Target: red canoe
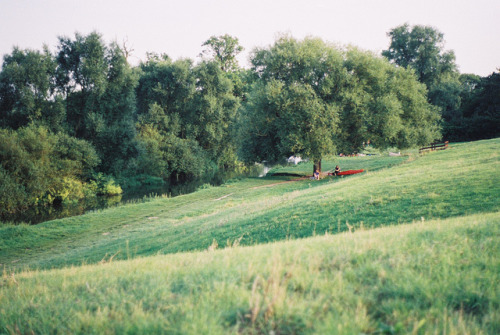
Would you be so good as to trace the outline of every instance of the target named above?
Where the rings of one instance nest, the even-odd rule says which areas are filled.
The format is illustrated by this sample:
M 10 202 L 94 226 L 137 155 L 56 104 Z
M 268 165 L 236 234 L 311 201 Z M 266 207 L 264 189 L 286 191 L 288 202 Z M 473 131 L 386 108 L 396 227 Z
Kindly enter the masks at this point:
M 350 175 L 364 172 L 364 170 L 362 169 L 358 170 L 350 170 L 342 171 L 336 174 L 339 175 Z

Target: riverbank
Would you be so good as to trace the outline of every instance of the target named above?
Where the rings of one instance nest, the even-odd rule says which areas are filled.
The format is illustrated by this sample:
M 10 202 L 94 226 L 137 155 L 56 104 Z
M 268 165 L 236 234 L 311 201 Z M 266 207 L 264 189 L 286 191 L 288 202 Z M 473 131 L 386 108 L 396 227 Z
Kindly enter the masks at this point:
M 158 197 L 149 201 L 106 209 L 80 216 L 46 222 L 38 225 L 0 225 L 0 333 L 122 333 L 237 334 L 400 333 L 497 334 L 500 330 L 499 264 L 500 214 L 499 139 L 450 145 L 449 149 L 424 155 L 334 158 L 323 163 L 348 169 L 365 169 L 366 173 L 345 177 L 328 177 L 318 181 L 309 179 L 287 182 L 297 177 L 235 178 L 218 187 L 207 186 L 193 193 L 172 198 Z M 277 169 L 283 173 L 299 174 L 311 171 L 312 165 L 307 164 Z
M 220 187 L 207 187 L 193 193 L 172 198 L 164 197 L 153 198 L 149 201 L 101 210 L 84 215 L 42 223 L 36 226 L 0 226 L 0 263 L 12 269 L 35 268 L 47 268 L 94 263 L 113 257 L 114 260 L 150 255 L 203 250 L 214 244 L 224 246 L 233 244 L 248 245 L 300 238 L 326 233 L 336 233 L 361 227 L 368 228 L 442 218 L 446 218 L 500 210 L 500 177 L 497 172 L 499 160 L 497 150 L 500 140 L 492 140 L 452 145 L 449 150 L 423 155 L 400 157 L 358 157 L 338 158 L 324 164 L 341 164 L 344 169 L 363 168 L 367 173 L 342 178 L 330 177 L 317 181 L 307 179 L 291 183 L 282 183 L 269 187 L 260 187 L 296 178 L 291 177 L 241 178 L 230 180 Z M 282 169 L 291 172 L 311 171 L 311 165 L 306 164 Z

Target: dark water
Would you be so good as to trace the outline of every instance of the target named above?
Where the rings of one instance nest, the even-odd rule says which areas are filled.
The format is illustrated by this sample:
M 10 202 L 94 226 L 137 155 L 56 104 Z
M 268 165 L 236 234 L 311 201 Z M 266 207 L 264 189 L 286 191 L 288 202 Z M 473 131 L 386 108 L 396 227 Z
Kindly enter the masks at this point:
M 174 185 L 148 186 L 128 190 L 121 195 L 115 196 L 100 196 L 89 199 L 82 200 L 77 203 L 67 204 L 61 204 L 50 206 L 36 206 L 22 212 L 0 217 L 0 221 L 4 222 L 23 223 L 36 224 L 47 221 L 67 217 L 81 215 L 91 211 L 117 206 L 129 203 L 135 203 L 144 201 L 149 197 L 167 195 L 172 197 L 193 192 L 206 182 L 200 181 L 192 182 Z M 221 184 L 224 180 L 219 179 L 210 181 L 211 185 Z
M 23 223 L 36 224 L 51 220 L 80 215 L 93 211 L 130 203 L 144 202 L 149 198 L 156 196 L 166 196 L 173 197 L 194 192 L 201 186 L 205 184 L 209 184 L 213 186 L 217 186 L 234 177 L 241 177 L 242 175 L 235 172 L 218 173 L 211 177 L 189 182 L 174 184 L 166 184 L 159 186 L 147 186 L 126 190 L 122 195 L 114 196 L 100 196 L 89 199 L 85 199 L 73 204 L 62 204 L 50 206 L 37 206 L 29 209 L 22 212 L 0 217 L 0 222 Z M 263 175 L 263 166 L 257 165 L 245 173 L 245 177 L 255 177 Z

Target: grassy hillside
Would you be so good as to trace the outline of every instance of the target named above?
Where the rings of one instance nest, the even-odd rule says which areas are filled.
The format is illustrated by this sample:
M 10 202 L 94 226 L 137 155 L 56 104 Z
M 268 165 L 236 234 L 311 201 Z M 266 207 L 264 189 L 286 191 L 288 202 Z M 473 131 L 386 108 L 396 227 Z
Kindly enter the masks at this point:
M 0 232 L 0 334 L 92 333 L 171 334 L 496 334 L 500 333 L 500 214 L 499 139 L 454 145 L 448 150 L 421 155 L 414 152 L 404 157 L 375 156 L 330 159 L 323 163 L 325 171 L 338 164 L 344 169 L 366 169 L 367 173 L 341 178 L 326 178 L 320 181 L 290 177 L 250 178 L 230 181 L 221 187 L 208 187 L 191 194 L 174 198 L 160 198 L 33 226 L 0 225 Z M 273 170 L 282 173 L 309 174 L 313 166 L 307 163 Z
M 319 334 L 498 334 L 500 330 L 500 258 L 500 214 L 479 214 L 457 218 L 336 234 L 250 247 L 233 247 L 220 250 L 156 256 L 47 271 L 5 272 L 0 279 L 0 333 L 21 334 L 53 334 L 57 333 L 98 334 Z
M 343 178 L 326 178 L 320 181 L 306 180 L 292 181 L 293 177 L 252 178 L 232 181 L 221 187 L 207 188 L 191 194 L 174 198 L 159 198 L 148 202 L 109 209 L 82 216 L 48 222 L 35 226 L 20 225 L 16 226 L 5 225 L 0 227 L 0 264 L 8 269 L 49 268 L 167 253 L 172 253 L 207 249 L 211 245 L 222 247 L 235 244 L 246 245 L 306 237 L 327 232 L 331 234 L 345 231 L 440 218 L 456 217 L 477 213 L 500 211 L 499 139 L 452 145 L 450 149 L 421 156 L 417 154 L 403 157 L 368 157 L 338 158 L 324 162 L 324 171 L 338 164 L 344 169 L 366 169 L 367 173 Z M 311 173 L 311 164 L 300 164 L 294 167 L 288 167 L 277 171 L 302 174 Z

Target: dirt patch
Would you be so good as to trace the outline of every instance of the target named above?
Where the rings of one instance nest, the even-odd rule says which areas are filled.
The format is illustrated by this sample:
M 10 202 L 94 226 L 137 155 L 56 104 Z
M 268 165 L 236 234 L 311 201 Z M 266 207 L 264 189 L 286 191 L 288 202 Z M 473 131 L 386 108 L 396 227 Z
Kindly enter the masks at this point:
M 304 177 L 303 175 L 294 173 L 272 173 L 274 174 L 270 174 L 270 176 L 285 176 L 300 177 Z
M 299 178 L 291 180 L 279 182 L 276 183 L 259 186 L 254 187 L 251 189 L 256 189 L 268 187 L 272 187 L 276 185 L 287 183 L 295 182 L 298 181 L 310 179 L 307 177 L 301 177 L 303 178 Z
M 234 193 L 229 193 L 231 194 L 228 194 L 216 199 L 214 199 L 214 201 L 218 201 L 223 199 L 232 195 Z

